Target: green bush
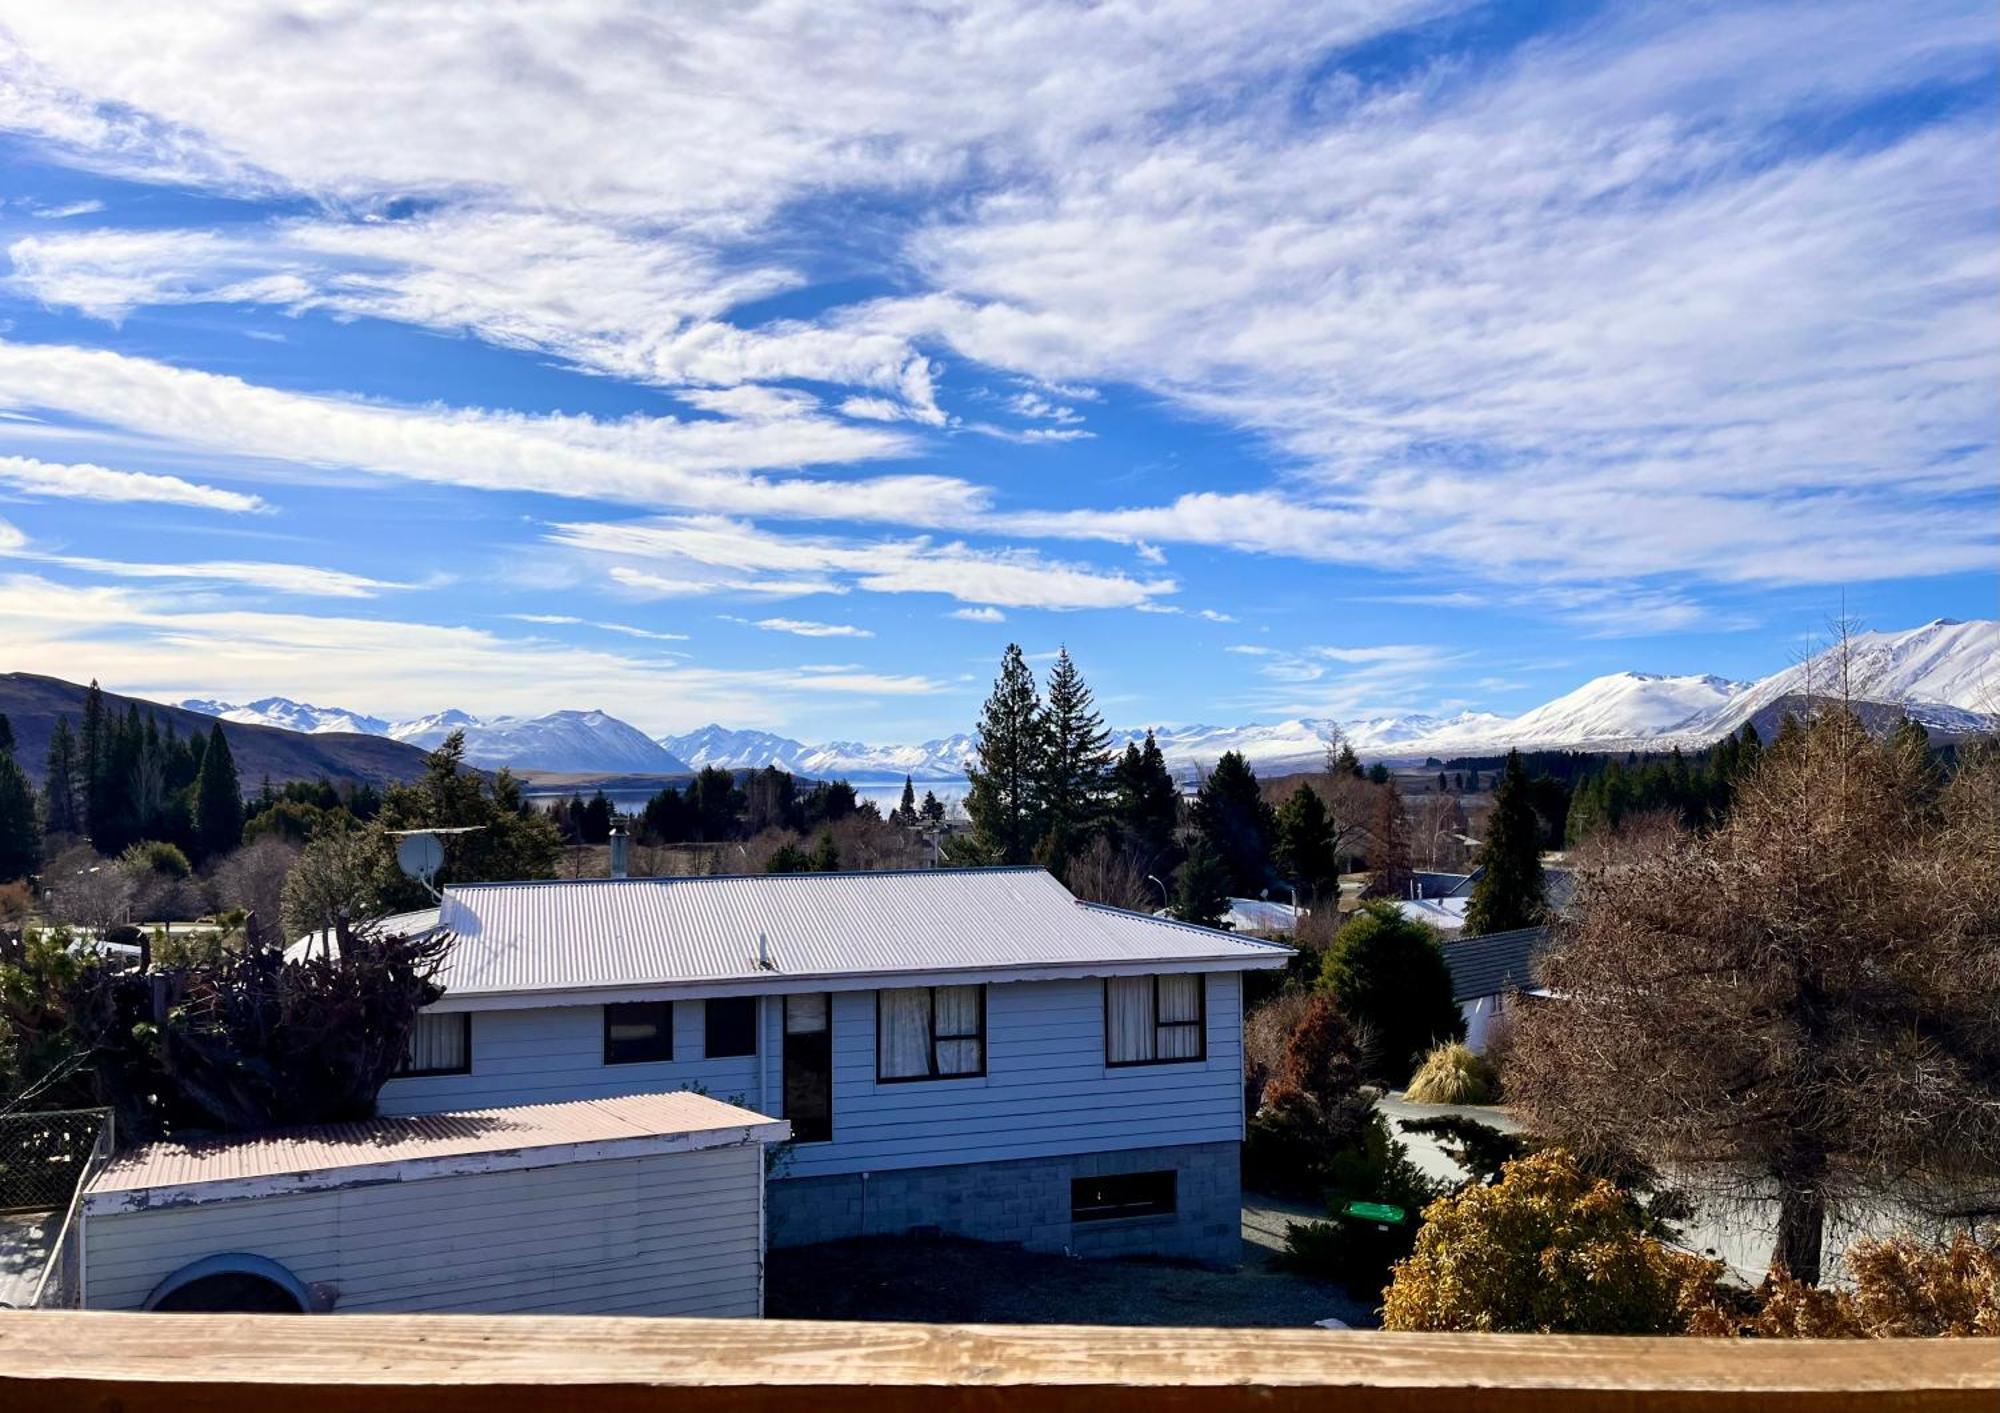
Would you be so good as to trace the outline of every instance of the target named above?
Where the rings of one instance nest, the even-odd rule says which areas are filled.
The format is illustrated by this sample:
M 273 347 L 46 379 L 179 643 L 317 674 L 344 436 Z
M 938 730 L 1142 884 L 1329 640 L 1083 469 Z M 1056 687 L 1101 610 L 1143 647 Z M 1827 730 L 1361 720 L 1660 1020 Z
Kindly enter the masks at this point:
M 1405 1097 L 1413 1103 L 1476 1105 L 1492 1104 L 1498 1099 L 1499 1083 L 1497 1071 L 1487 1060 L 1461 1042 L 1436 1046 L 1426 1055 L 1407 1087 Z
M 1420 1057 L 1438 1043 L 1462 1039 L 1465 1025 L 1452 996 L 1450 975 L 1440 945 L 1430 928 L 1403 917 L 1392 902 L 1368 903 L 1336 936 L 1324 959 L 1319 986 L 1337 996 L 1354 1026 L 1372 1038 L 1373 1054 L 1367 1067 L 1371 1076 L 1398 1087 L 1406 1081 Z
M 135 871 L 149 871 L 171 879 L 186 879 L 192 874 L 192 868 L 184 852 L 175 844 L 157 840 L 143 840 L 128 847 L 119 857 L 119 863 Z

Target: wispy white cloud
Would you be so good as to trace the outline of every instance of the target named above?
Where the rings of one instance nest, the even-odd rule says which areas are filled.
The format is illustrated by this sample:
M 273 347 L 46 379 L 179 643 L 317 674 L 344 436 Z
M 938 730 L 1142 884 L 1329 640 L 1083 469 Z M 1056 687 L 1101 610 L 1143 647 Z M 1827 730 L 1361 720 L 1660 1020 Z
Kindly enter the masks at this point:
M 870 630 L 853 625 L 835 624 L 781 617 L 773 617 L 754 621 L 742 620 L 761 630 L 811 638 L 871 638 L 876 635 Z
M 549 626 L 579 626 L 639 639 L 674 642 L 689 641 L 690 635 L 683 633 L 667 632 L 614 622 L 587 619 L 569 615 L 530 613 L 506 614 L 513 621 Z
M 955 609 L 949 612 L 947 617 L 963 621 L 990 624 L 1006 622 L 1006 614 L 1000 609 L 988 606 Z
M 273 474 L 261 459 L 351 467 L 390 476 L 491 490 L 519 490 L 649 505 L 916 523 L 945 523 L 967 517 L 985 505 L 985 491 L 951 477 L 919 475 L 833 480 L 746 474 L 755 469 L 867 460 L 905 449 L 898 435 L 815 416 L 737 420 L 539 416 L 465 408 L 403 407 L 351 398 L 305 395 L 117 353 L 60 345 L 29 345 L 0 341 L 0 406 L 89 419 L 170 445 L 245 457 L 244 474 Z
M 34 495 L 107 502 L 143 502 L 236 512 L 268 510 L 267 502 L 255 495 L 225 490 L 170 475 L 115 470 L 89 463 L 54 463 L 17 456 L 0 456 L 0 486 Z
M 1123 572 L 1057 561 L 1025 549 L 981 549 L 959 542 L 936 543 L 926 538 L 864 540 L 777 533 L 745 521 L 705 516 L 621 522 L 574 522 L 555 525 L 550 534 L 557 543 L 601 557 L 624 559 L 608 571 L 618 581 L 637 588 L 654 579 L 688 593 L 712 581 L 690 565 L 726 572 L 730 587 L 752 590 L 771 581 L 761 576 L 828 576 L 862 591 L 881 593 L 932 593 L 986 606 L 1061 609 L 1133 607 L 1177 591 L 1173 579 L 1136 579 Z
M 164 700 L 204 694 L 240 701 L 277 693 L 308 699 L 368 700 L 375 710 L 406 717 L 434 710 L 441 701 L 472 700 L 492 714 L 537 714 L 554 702 L 588 701 L 652 731 L 682 730 L 714 719 L 777 725 L 806 702 L 918 698 L 953 689 L 920 674 L 880 673 L 838 664 L 736 671 L 578 646 L 539 636 L 509 637 L 470 627 L 401 620 L 218 607 L 211 597 L 114 584 L 70 585 L 31 575 L 0 575 L 0 639 L 8 642 L 11 667 L 73 678 L 95 677 L 120 690 Z

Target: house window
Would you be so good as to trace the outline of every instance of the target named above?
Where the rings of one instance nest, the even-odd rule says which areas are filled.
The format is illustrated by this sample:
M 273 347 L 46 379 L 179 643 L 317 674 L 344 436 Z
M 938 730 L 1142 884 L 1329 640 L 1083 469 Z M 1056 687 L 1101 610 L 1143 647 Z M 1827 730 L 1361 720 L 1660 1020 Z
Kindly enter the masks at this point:
M 985 987 L 976 985 L 886 990 L 877 992 L 878 1080 L 884 1082 L 979 1076 L 985 1073 Z
M 757 1053 L 757 999 L 753 997 L 729 997 L 706 1000 L 704 1007 L 705 1057 L 711 1059 L 731 1057 L 752 1056 Z
M 831 997 L 824 993 L 785 996 L 784 1000 L 783 1081 L 784 1116 L 791 1122 L 794 1141 L 799 1143 L 829 1141 L 833 1131 L 833 1087 L 831 1071 Z
M 1163 1171 L 1073 1179 L 1072 1184 L 1072 1222 L 1088 1222 L 1174 1214 L 1176 1210 L 1176 1171 Z
M 417 1016 L 411 1032 L 405 1054 L 394 1074 L 404 1077 L 471 1073 L 471 1013 L 427 1014 Z
M 1108 978 L 1105 991 L 1106 1064 L 1114 1066 L 1198 1061 L 1205 1059 L 1205 979 L 1200 973 Z
M 669 1061 L 673 1060 L 673 1004 L 669 1002 L 614 1003 L 604 1007 L 604 1063 L 608 1065 L 647 1062 Z

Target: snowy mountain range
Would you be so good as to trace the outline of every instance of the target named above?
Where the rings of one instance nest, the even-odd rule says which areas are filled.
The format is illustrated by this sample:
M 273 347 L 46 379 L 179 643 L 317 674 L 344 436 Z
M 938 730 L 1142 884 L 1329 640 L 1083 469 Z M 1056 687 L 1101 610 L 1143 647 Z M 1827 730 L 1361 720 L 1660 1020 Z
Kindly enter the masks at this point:
M 1330 743 L 1344 737 L 1364 759 L 1395 762 L 1504 751 L 1510 747 L 1614 750 L 1696 748 L 1805 695 L 1840 695 L 1838 649 L 1832 649 L 1751 684 L 1708 675 L 1609 674 L 1518 716 L 1469 711 L 1450 717 L 1407 715 L 1360 719 L 1300 718 L 1239 726 L 1155 726 L 1156 741 L 1177 773 L 1189 774 L 1236 750 L 1264 774 L 1316 768 Z M 718 724 L 655 739 L 602 711 L 560 711 L 536 718 L 479 718 L 457 709 L 394 724 L 344 708 L 323 708 L 273 697 L 240 706 L 209 700 L 185 700 L 183 707 L 210 715 L 310 732 L 361 731 L 429 748 L 463 727 L 471 764 L 587 774 L 683 774 L 712 764 L 737 770 L 775 766 L 799 775 L 869 783 L 960 780 L 974 748 L 968 733 L 906 746 L 835 742 L 812 745 L 766 731 L 729 729 Z M 1939 620 L 1907 631 L 1858 633 L 1849 643 L 1845 691 L 1855 700 L 1890 705 L 1939 732 L 1969 732 L 2000 727 L 2000 620 Z M 1113 732 L 1115 749 L 1144 736 L 1144 727 Z

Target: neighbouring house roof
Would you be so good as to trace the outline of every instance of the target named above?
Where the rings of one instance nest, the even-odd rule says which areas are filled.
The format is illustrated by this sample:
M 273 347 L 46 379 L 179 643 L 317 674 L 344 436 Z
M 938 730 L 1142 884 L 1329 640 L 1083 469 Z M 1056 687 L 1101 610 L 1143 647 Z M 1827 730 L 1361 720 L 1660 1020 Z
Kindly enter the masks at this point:
M 1422 923 L 1442 932 L 1456 932 L 1463 928 L 1467 909 L 1470 903 L 1469 896 L 1396 900 L 1396 907 L 1404 917 Z
M 1447 941 L 1442 946 L 1451 976 L 1455 1003 L 1502 994 L 1511 989 L 1532 990 L 1535 984 L 1532 973 L 1533 961 L 1548 944 L 1549 930 L 1546 925 Z
M 615 999 L 650 999 L 717 991 L 774 992 L 874 987 L 884 978 L 1032 979 L 1169 970 L 1241 970 L 1283 966 L 1290 947 L 1078 900 L 1044 869 L 1019 867 L 813 874 L 568 880 L 462 885 L 445 889 L 437 922 L 456 938 L 440 975 L 448 993 L 436 1009 L 473 1009 L 474 998 L 500 1005 L 556 1004 L 580 993 L 615 993 Z
M 1227 918 L 1233 930 L 1239 933 L 1290 934 L 1295 930 L 1298 915 L 1304 913 L 1304 909 L 1295 910 L 1291 904 L 1262 899 L 1232 897 L 1228 899 L 1229 907 Z
M 709 1148 L 739 1143 L 781 1141 L 789 1136 L 788 1123 L 693 1092 L 680 1091 L 542 1105 L 379 1119 L 148 1144 L 118 1155 L 89 1183 L 84 1210 L 91 1215 L 482 1172 L 491 1172 Z

